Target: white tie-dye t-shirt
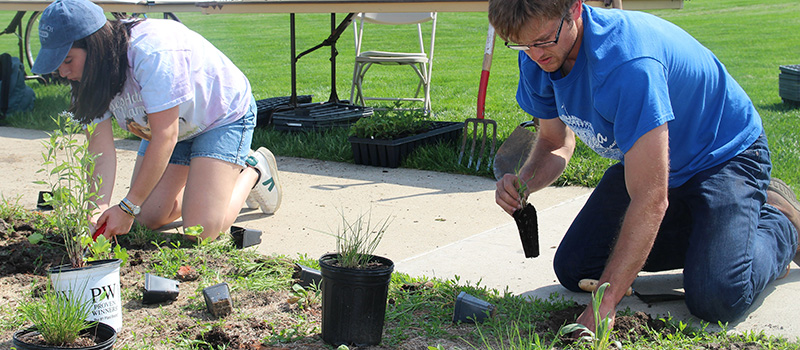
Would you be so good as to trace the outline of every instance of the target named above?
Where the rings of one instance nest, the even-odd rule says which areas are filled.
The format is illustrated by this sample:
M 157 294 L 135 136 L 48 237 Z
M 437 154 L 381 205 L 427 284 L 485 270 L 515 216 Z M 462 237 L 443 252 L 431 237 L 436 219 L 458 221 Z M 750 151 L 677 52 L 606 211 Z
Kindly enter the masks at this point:
M 108 111 L 98 122 L 113 116 L 121 127 L 148 141 L 151 135 L 147 115 L 179 106 L 179 141 L 191 138 L 207 130 L 238 120 L 248 111 L 252 96 L 250 84 L 246 77 L 225 55 L 204 38 L 175 20 L 147 19 L 133 27 L 128 52 L 130 66 L 127 79 L 120 94 L 112 99 Z

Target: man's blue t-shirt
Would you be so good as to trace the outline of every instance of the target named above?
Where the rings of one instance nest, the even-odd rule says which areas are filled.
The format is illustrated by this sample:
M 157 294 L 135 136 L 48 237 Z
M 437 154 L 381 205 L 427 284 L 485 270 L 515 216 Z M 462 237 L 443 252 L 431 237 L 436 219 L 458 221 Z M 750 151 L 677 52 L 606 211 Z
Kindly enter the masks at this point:
M 700 171 L 710 168 L 730 159 L 750 146 L 763 131 L 761 120 L 750 99 L 717 58 L 690 35 L 675 25 L 652 15 L 640 12 L 596 9 L 583 4 L 584 34 L 576 63 L 568 75 L 563 77 L 560 72 L 546 73 L 522 51 L 519 56 L 520 78 L 517 94 L 518 105 L 532 116 L 543 119 L 560 118 L 588 146 L 601 156 L 622 161 L 624 155 L 642 135 L 667 122 L 669 130 L 670 187 L 679 186 Z

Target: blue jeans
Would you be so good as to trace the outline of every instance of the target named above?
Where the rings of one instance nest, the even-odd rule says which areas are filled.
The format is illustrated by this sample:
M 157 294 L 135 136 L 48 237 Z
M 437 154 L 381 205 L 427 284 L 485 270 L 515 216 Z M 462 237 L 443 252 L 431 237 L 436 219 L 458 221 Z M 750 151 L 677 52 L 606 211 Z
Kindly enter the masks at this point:
M 652 272 L 683 268 L 683 280 L 687 306 L 692 314 L 710 322 L 728 322 L 741 318 L 768 283 L 782 275 L 794 256 L 797 248 L 797 231 L 787 218 L 777 209 L 766 203 L 766 191 L 770 180 L 771 162 L 766 138 L 763 134 L 749 148 L 727 162 L 699 173 L 682 185 L 668 190 L 669 205 L 643 271 Z M 585 278 L 599 279 L 605 267 L 630 201 L 626 188 L 623 164 L 616 164 L 608 169 L 565 235 L 555 255 L 554 268 L 561 284 L 569 290 L 579 292 L 578 281 Z

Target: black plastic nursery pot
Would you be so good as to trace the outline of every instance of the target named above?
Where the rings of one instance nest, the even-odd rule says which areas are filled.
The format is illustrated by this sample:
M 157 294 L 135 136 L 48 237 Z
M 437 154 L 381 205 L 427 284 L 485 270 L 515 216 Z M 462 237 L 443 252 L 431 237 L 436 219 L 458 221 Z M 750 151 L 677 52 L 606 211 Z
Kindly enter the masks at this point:
M 19 350 L 26 350 L 69 349 L 78 350 L 82 349 L 87 350 L 99 350 L 112 349 L 116 341 L 116 332 L 114 328 L 102 322 L 98 322 L 93 326 L 86 329 L 81 332 L 81 336 L 94 336 L 96 344 L 91 346 L 81 347 L 35 344 L 30 341 L 31 337 L 35 337 L 39 334 L 36 326 L 15 332 L 12 340 L 14 347 Z
M 389 259 L 377 256 L 373 256 L 371 261 L 377 263 L 375 268 L 361 269 L 346 268 L 335 266 L 338 255 L 333 253 L 322 256 L 319 261 L 322 278 L 322 339 L 327 343 L 335 346 L 344 345 L 364 346 L 375 345 L 381 343 L 387 302 L 388 289 L 394 266 L 393 262 Z

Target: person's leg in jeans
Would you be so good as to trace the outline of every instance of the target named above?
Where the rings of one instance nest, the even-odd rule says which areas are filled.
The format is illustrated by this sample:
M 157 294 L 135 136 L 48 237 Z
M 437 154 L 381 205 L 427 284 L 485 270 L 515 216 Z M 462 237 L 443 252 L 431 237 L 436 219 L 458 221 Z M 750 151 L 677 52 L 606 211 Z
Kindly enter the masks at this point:
M 784 274 L 786 267 L 792 259 L 797 245 L 797 232 L 787 218 L 771 205 L 766 205 L 766 190 L 769 184 L 771 167 L 766 139 L 762 136 L 751 147 L 726 163 L 698 174 L 681 187 L 681 197 L 687 203 L 694 217 L 684 268 L 684 287 L 686 294 L 686 303 L 691 313 L 708 321 L 733 321 L 742 316 L 767 284 Z
M 668 209 L 643 271 L 662 271 L 684 267 L 684 280 L 688 307 L 693 314 L 710 321 L 737 319 L 744 313 L 768 283 L 783 274 L 797 247 L 797 233 L 786 217 L 773 207 L 765 204 L 765 191 L 769 182 L 770 163 L 766 140 L 762 137 L 749 149 L 730 161 L 699 174 L 678 188 L 670 189 Z M 603 271 L 629 202 L 624 183 L 624 167 L 616 165 L 608 170 L 587 203 L 573 223 L 559 246 L 554 262 L 555 271 L 562 285 L 573 291 L 580 291 L 576 283 L 583 278 L 599 278 Z
M 608 169 L 580 212 L 573 222 L 559 245 L 554 258 L 554 270 L 561 284 L 570 291 L 581 292 L 577 284 L 581 279 L 588 278 L 598 279 L 602 273 L 611 251 L 630 201 L 625 185 L 624 176 L 624 167 L 620 164 L 615 164 Z
M 584 207 L 574 221 L 560 244 L 554 260 L 554 267 L 561 284 L 573 291 L 580 292 L 578 281 L 584 278 L 598 279 L 602 273 L 612 250 L 630 201 L 625 184 L 624 168 L 620 163 L 609 168 Z M 653 248 L 643 271 L 664 271 L 683 267 L 691 226 L 692 218 L 686 204 L 672 196 L 675 190 L 670 189 L 670 201 Z

